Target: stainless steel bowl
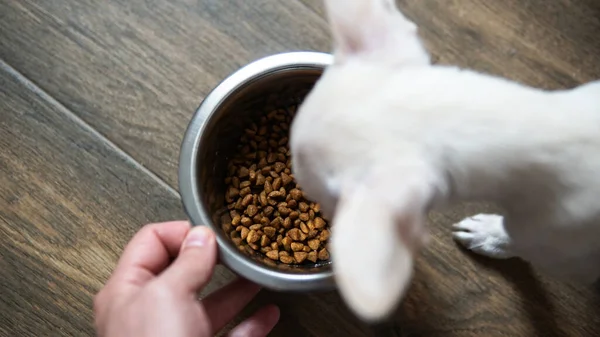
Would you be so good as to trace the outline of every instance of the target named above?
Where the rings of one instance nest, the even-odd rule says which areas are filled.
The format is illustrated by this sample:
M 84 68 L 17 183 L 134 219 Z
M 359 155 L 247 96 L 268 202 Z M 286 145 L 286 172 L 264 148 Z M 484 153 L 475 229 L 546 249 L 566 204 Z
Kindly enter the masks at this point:
M 262 261 L 262 255 L 250 256 L 239 251 L 220 227 L 221 217 L 227 212 L 224 200 L 226 167 L 227 161 L 231 156 L 245 127 L 243 120 L 257 107 L 272 103 L 277 108 L 299 103 L 312 87 L 324 70 L 332 61 L 332 55 L 313 52 L 293 52 L 275 55 L 260 59 L 245 66 L 231 75 L 218 85 L 204 100 L 190 122 L 182 144 L 179 167 L 179 187 L 184 207 L 193 225 L 205 225 L 211 227 L 217 234 L 220 261 L 241 276 L 267 288 L 282 291 L 299 291 L 332 290 L 334 285 L 330 264 L 302 267 L 292 267 L 276 263 L 267 264 Z

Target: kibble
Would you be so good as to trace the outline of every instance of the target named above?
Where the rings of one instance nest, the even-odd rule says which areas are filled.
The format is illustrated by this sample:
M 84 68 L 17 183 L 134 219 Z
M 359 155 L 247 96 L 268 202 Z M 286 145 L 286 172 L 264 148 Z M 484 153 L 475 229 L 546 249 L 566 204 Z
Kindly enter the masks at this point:
M 278 109 L 267 113 L 260 119 L 260 123 L 251 123 L 242 136 L 238 148 L 238 153 L 228 164 L 228 175 L 224 182 L 227 186 L 225 197 L 231 221 L 223 223 L 222 227 L 240 251 L 250 254 L 257 252 L 263 254 L 270 262 L 277 261 L 284 264 L 298 264 L 313 263 L 330 260 L 327 244 L 330 236 L 329 225 L 320 212 L 319 204 L 306 200 L 291 171 L 291 160 L 288 139 L 289 124 L 293 117 L 293 111 Z

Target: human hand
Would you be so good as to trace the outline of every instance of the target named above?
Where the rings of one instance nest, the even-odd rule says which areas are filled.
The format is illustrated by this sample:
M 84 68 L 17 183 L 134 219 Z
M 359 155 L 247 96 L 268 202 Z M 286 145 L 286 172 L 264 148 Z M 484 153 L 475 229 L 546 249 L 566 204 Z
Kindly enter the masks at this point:
M 200 301 L 197 294 L 210 280 L 216 261 L 217 250 L 215 235 L 208 227 L 198 226 L 191 229 L 187 222 L 176 221 L 148 225 L 141 229 L 128 244 L 115 270 L 107 283 L 94 299 L 94 307 L 96 328 L 99 335 L 104 337 L 139 336 L 206 337 L 214 335 L 234 317 L 261 290 L 258 286 L 244 280 L 237 280 L 213 293 Z M 279 319 L 279 309 L 275 306 L 268 306 L 261 309 L 230 332 L 230 336 L 260 337 L 265 336 L 272 329 Z

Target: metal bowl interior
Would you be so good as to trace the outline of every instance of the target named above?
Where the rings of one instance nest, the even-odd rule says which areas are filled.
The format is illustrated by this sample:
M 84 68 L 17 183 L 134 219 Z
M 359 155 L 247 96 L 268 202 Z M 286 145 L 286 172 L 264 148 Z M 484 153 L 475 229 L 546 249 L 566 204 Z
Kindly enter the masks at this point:
M 330 64 L 332 57 L 328 54 L 305 52 L 274 55 L 254 62 L 239 70 L 222 82 L 205 98 L 188 127 L 181 150 L 179 179 L 180 191 L 185 209 L 193 225 L 209 225 L 217 234 L 221 262 L 243 277 L 273 290 L 296 291 L 328 290 L 334 288 L 330 263 L 305 266 L 292 266 L 276 263 L 268 259 L 261 254 L 249 255 L 240 252 L 219 226 L 227 213 L 225 202 L 225 188 L 224 180 L 227 173 L 227 163 L 236 150 L 241 136 L 249 121 L 256 120 L 264 110 L 284 109 L 300 103 L 321 75 L 325 67 Z

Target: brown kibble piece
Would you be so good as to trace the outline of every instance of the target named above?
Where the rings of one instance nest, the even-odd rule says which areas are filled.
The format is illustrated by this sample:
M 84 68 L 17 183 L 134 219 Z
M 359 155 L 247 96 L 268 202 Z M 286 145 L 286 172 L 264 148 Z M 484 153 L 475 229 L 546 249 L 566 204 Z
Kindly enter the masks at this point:
M 249 229 L 245 227 L 242 227 L 240 232 L 240 236 L 242 240 L 246 240 L 248 236 L 249 232 Z
M 330 231 L 326 229 L 324 229 L 321 233 L 319 237 L 319 240 L 322 241 L 327 241 L 330 237 Z
M 250 243 L 254 243 L 260 240 L 261 236 L 254 230 L 250 230 L 246 239 L 246 240 L 250 245 Z
M 232 242 L 237 246 L 241 245 L 241 244 L 243 240 L 243 239 L 239 237 L 234 237 L 236 238 L 232 238 Z
M 280 245 L 276 242 L 272 242 L 271 245 L 271 247 L 273 250 L 277 250 L 279 246 Z
M 311 251 L 310 247 L 305 245 L 303 248 L 303 251 L 308 253 L 309 252 Z
M 282 186 L 282 182 L 281 178 L 277 177 L 273 177 L 275 178 L 272 184 L 273 191 L 274 190 L 279 190 Z
M 232 187 L 229 188 L 227 195 L 229 199 L 228 199 L 229 201 L 227 202 L 232 202 L 237 197 L 238 197 L 240 192 L 239 189 L 232 186 Z
M 271 184 L 267 179 L 264 184 L 264 190 L 267 195 L 270 195 L 272 191 L 273 193 L 273 188 Z
M 241 221 L 241 217 L 238 215 L 237 215 L 232 219 L 231 223 L 233 226 L 237 226 L 239 225 Z
M 304 246 L 302 243 L 293 242 L 290 246 L 292 251 L 297 252 L 302 251 Z
M 260 168 L 262 173 L 262 169 L 268 165 L 266 158 L 267 157 L 262 156 L 264 152 L 262 150 L 259 154 L 260 159 L 259 161 L 258 168 Z M 262 145 L 259 145 L 259 146 L 260 147 Z M 262 143 L 261 144 L 265 144 L 263 143 Z M 258 180 L 258 177 L 257 178 Z
M 268 226 L 263 228 L 263 232 L 270 238 L 272 238 L 274 237 L 276 233 L 276 229 L 274 227 Z
M 307 259 L 308 255 L 308 253 L 304 252 L 294 252 L 294 258 L 296 262 L 297 263 L 299 264 L 303 262 Z
M 265 247 L 269 245 L 271 243 L 270 240 L 266 234 L 263 234 L 261 238 L 261 242 L 260 243 L 261 247 Z
M 300 234 L 300 241 L 305 241 L 307 238 L 307 234 L 306 234 L 301 231 Z
M 305 222 L 309 220 L 309 216 L 308 213 L 302 213 L 298 215 L 300 220 Z
M 293 240 L 296 241 L 300 241 L 301 236 L 300 235 L 301 232 L 300 231 L 298 228 L 292 228 L 287 232 L 287 236 Z
M 243 188 L 249 187 L 251 186 L 251 182 L 249 181 L 244 181 L 240 183 L 240 189 L 245 189 Z
M 309 208 L 309 206 L 308 204 L 304 202 L 300 202 L 298 206 L 299 210 L 304 213 L 308 212 Z
M 312 261 L 310 262 L 316 263 L 318 259 L 318 255 L 316 251 L 312 251 L 307 254 L 307 260 Z
M 289 213 L 289 217 L 293 220 L 295 220 L 299 218 L 299 213 L 297 211 L 293 211 Z
M 240 167 L 238 174 L 238 175 L 240 178 L 244 178 L 249 176 L 249 172 L 248 168 L 244 167 Z
M 272 215 L 275 209 L 273 208 L 275 207 L 270 206 L 266 206 L 263 210 L 264 215 L 268 217 Z
M 316 230 L 317 229 L 321 229 L 325 227 L 326 223 L 322 218 L 318 217 L 316 217 L 314 221 Z
M 276 162 L 273 166 L 275 172 L 280 173 L 286 168 L 286 165 L 284 163 L 280 162 Z
M 270 259 L 277 261 L 279 258 L 279 253 L 278 251 L 274 249 L 266 253 L 266 256 Z
M 282 194 L 278 191 L 272 191 L 272 192 L 268 194 L 268 198 L 272 199 L 281 198 L 282 196 Z M 275 202 L 276 203 L 277 203 L 276 199 Z
M 298 189 L 294 188 L 289 192 L 293 199 L 299 202 L 303 195 L 301 191 Z
M 262 217 L 260 221 L 260 224 L 264 226 L 266 226 L 270 224 L 270 222 L 269 218 L 265 217 Z
M 276 217 L 278 218 L 273 219 L 270 224 L 273 227 L 277 229 L 282 225 L 283 221 L 281 217 Z
M 239 194 L 241 197 L 245 197 L 251 193 L 251 188 L 249 187 L 245 187 L 240 190 Z
M 231 178 L 231 180 L 232 186 L 236 188 L 237 189 L 239 189 L 240 181 L 238 177 L 235 176 Z
M 293 242 L 291 238 L 287 237 L 284 237 L 282 240 L 282 244 L 285 250 L 291 250 L 291 243 Z
M 262 225 L 260 224 L 255 224 L 251 226 L 250 225 L 249 229 L 252 230 L 258 231 L 262 229 Z
M 308 234 L 310 230 L 309 229 L 305 223 L 303 222 L 301 222 L 300 225 L 300 229 L 303 233 Z
M 261 186 L 265 184 L 266 181 L 264 176 L 260 173 L 256 175 L 256 181 L 255 185 L 257 186 Z
M 294 262 L 294 258 L 288 255 L 281 255 L 280 253 L 279 259 L 282 263 L 289 264 L 293 264 Z
M 328 260 L 330 257 L 328 250 L 325 248 L 324 248 L 318 252 L 318 259 L 321 260 Z
M 309 247 L 313 250 L 318 250 L 318 249 L 320 245 L 320 241 L 317 239 L 312 239 L 314 240 L 309 240 L 307 243 Z
M 320 213 L 321 208 L 320 204 L 316 203 L 315 204 L 313 208 L 312 208 L 314 212 L 318 213 L 319 211 Z
M 253 195 L 249 194 L 242 199 L 241 205 L 244 207 L 246 207 L 252 203 L 253 199 Z
M 253 217 L 258 213 L 258 209 L 257 206 L 253 205 L 249 205 L 247 209 L 246 208 L 246 212 L 249 217 Z
M 293 180 L 289 175 L 285 173 L 281 173 L 281 177 L 282 183 L 284 186 L 287 185 L 293 181 Z
M 249 227 L 253 224 L 253 222 L 249 217 L 245 217 L 245 216 L 241 218 L 241 222 L 242 226 Z
M 267 196 L 265 191 L 261 191 L 259 197 L 259 201 L 260 203 L 263 207 L 267 205 L 268 199 L 267 201 Z
M 292 222 L 290 218 L 288 217 L 284 219 L 283 223 L 283 227 L 287 229 L 288 229 L 292 226 Z
M 291 214 L 291 209 L 290 209 L 286 207 L 278 207 L 278 211 L 282 216 L 286 217 Z

